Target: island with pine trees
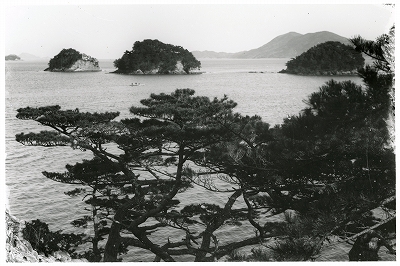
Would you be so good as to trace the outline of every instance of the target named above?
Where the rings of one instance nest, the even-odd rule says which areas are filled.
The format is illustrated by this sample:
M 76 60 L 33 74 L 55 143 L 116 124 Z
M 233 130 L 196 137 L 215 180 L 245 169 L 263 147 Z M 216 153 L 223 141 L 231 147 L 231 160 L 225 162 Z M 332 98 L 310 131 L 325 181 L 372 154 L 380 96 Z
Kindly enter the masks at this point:
M 334 41 L 330 41 L 316 45 L 305 52 L 287 62 L 286 65 L 287 68 L 280 71 L 279 73 L 284 73 L 302 75 L 357 75 L 357 70 L 363 67 L 365 60 L 361 53 L 355 50 L 352 46 Z
M 48 65 L 49 67 L 45 69 L 45 71 L 58 72 L 94 72 L 101 71 L 98 60 L 97 59 L 75 50 L 75 49 L 70 48 L 61 50 L 59 54 L 50 59 Z
M 131 51 L 125 51 L 122 57 L 114 61 L 114 65 L 117 70 L 113 73 L 126 74 L 198 74 L 201 67 L 201 62 L 194 57 L 192 53 L 180 46 L 176 46 L 171 44 L 166 44 L 158 40 L 145 39 L 141 42 L 136 40 Z
M 5 61 L 17 61 L 22 59 L 18 56 L 14 54 L 10 54 L 10 55 L 5 56 Z

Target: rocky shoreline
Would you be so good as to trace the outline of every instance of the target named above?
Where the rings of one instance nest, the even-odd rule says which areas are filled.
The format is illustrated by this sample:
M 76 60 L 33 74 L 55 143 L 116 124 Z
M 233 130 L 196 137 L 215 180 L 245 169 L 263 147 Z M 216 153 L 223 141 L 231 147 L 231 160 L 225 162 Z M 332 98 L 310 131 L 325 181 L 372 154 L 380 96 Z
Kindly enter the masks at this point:
M 6 262 L 17 262 L 21 263 L 24 262 L 47 262 L 51 263 L 56 262 L 89 262 L 85 259 L 72 259 L 68 253 L 61 251 L 57 251 L 48 256 L 41 254 L 34 250 L 29 242 L 23 238 L 22 230 L 24 227 L 25 223 L 12 216 L 6 209 Z
M 291 74 L 305 76 L 357 76 L 358 74 L 357 70 L 349 71 L 316 71 L 311 73 L 307 73 L 294 71 L 288 71 L 284 69 L 280 70 L 282 71 L 278 71 L 278 73 Z
M 175 67 L 175 70 L 170 71 L 167 73 L 160 73 L 160 69 L 159 68 L 155 68 L 148 71 L 143 71 L 139 69 L 135 71 L 131 72 L 128 73 L 116 70 L 117 71 L 109 72 L 112 73 L 118 74 L 135 75 L 184 75 L 201 74 L 205 72 L 196 71 L 192 71 L 188 73 L 184 71 L 183 64 L 179 61 L 178 61 Z

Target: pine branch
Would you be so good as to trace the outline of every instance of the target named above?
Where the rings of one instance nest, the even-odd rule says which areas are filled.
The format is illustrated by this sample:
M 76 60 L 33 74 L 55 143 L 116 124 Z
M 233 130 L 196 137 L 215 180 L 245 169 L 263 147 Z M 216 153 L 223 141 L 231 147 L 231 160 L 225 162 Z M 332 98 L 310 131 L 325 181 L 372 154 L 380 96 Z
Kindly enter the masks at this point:
M 250 203 L 246 194 L 247 193 L 243 193 L 243 198 L 247 206 L 248 210 L 247 214 L 247 218 L 252 226 L 256 228 L 258 230 L 259 234 L 260 237 L 263 238 L 265 233 L 262 227 L 256 222 L 255 221 L 252 216 L 254 210 Z
M 377 228 L 391 221 L 396 218 L 396 215 L 394 215 L 378 223 L 373 226 L 369 227 L 369 228 L 362 231 L 356 234 L 341 241 L 342 242 L 343 242 L 355 239 L 360 236 L 371 231 L 372 231 Z

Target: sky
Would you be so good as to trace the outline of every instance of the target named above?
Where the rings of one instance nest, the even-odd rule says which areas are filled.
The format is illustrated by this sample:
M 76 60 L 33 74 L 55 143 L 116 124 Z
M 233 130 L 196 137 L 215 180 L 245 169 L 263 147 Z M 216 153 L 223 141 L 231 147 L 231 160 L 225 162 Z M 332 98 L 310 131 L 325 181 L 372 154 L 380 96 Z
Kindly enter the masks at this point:
M 39 0 L 23 1 L 6 1 L 4 9 L 4 50 L 6 55 L 28 53 L 41 57 L 54 57 L 64 48 L 71 48 L 99 59 L 116 59 L 121 57 L 126 50 L 131 50 L 134 42 L 146 39 L 157 39 L 162 42 L 181 46 L 190 51 L 239 52 L 257 48 L 267 43 L 277 36 L 290 32 L 303 34 L 321 31 L 329 31 L 348 38 L 360 35 L 366 39 L 373 40 L 383 33 L 387 33 L 394 22 L 395 7 L 370 0 L 364 3 L 340 4 L 271 4 L 267 1 L 244 2 L 238 1 L 216 1 L 220 4 L 209 4 L 209 2 L 191 1 L 189 5 L 176 2 L 147 1 L 148 5 L 133 1 L 113 1 L 54 1 Z

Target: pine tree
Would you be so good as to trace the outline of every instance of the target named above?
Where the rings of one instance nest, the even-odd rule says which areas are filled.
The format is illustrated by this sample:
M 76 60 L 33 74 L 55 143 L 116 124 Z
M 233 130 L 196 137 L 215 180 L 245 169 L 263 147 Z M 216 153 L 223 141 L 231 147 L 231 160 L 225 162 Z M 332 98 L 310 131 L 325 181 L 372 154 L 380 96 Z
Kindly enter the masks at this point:
M 310 96 L 306 102 L 309 106 L 297 116 L 288 117 L 282 125 L 276 128 L 277 141 L 274 145 L 274 154 L 280 154 L 277 160 L 285 159 L 288 167 L 278 173 L 292 182 L 297 181 L 296 193 L 288 192 L 297 196 L 292 200 L 289 207 L 297 211 L 296 222 L 289 228 L 290 223 L 279 225 L 287 235 L 294 228 L 299 237 L 286 239 L 275 247 L 275 251 L 280 259 L 293 260 L 298 254 L 302 260 L 310 259 L 317 254 L 327 237 L 335 235 L 346 240 L 351 240 L 371 231 L 378 232 L 382 239 L 393 236 L 395 215 L 394 203 L 395 199 L 395 159 L 393 147 L 390 143 L 390 133 L 386 123 L 390 113 L 390 99 L 394 72 L 389 71 L 390 65 L 383 55 L 382 40 L 386 40 L 388 36 L 382 35 L 376 42 L 366 41 L 359 37 L 352 40 L 359 51 L 363 51 L 379 61 L 372 66 L 366 66 L 358 72 L 364 82 L 364 86 L 359 86 L 349 81 L 342 82 L 330 81 Z M 377 207 L 387 211 L 388 219 L 377 221 L 370 211 Z M 302 248 L 302 239 L 307 239 L 308 244 L 314 242 L 313 252 L 306 254 Z M 392 252 L 392 248 L 385 242 L 386 247 Z
M 67 171 L 63 173 L 43 172 L 43 175 L 51 180 L 63 183 L 77 185 L 79 187 L 64 193 L 72 197 L 82 196 L 85 203 L 90 205 L 90 209 L 84 208 L 90 213 L 71 222 L 74 227 L 83 228 L 91 227 L 92 234 L 85 236 L 82 240 L 82 244 L 91 243 L 90 249 L 79 255 L 93 262 L 99 262 L 102 258 L 104 251 L 104 247 L 100 246 L 100 242 L 103 241 L 108 234 L 110 229 L 109 223 L 118 205 L 118 197 L 128 194 L 129 190 L 123 188 L 131 183 L 124 176 L 119 174 L 119 168 L 117 164 L 111 165 L 95 156 L 92 160 L 85 160 L 81 163 L 77 163 L 74 165 L 66 165 Z M 122 245 L 118 253 L 126 253 L 126 250 Z
M 247 141 L 247 145 L 254 146 L 252 142 L 263 142 L 257 138 L 267 138 L 268 134 L 262 132 L 269 127 L 261 122 L 259 117 L 249 118 L 232 113 L 236 103 L 225 97 L 211 100 L 206 97 L 194 96 L 194 90 L 182 89 L 169 94 L 151 94 L 149 98 L 141 101 L 142 107 L 131 107 L 132 118 L 116 121 L 117 113 L 82 113 L 77 110 L 63 110 L 58 106 L 18 109 L 17 118 L 33 120 L 54 130 L 25 134 L 17 134 L 16 140 L 26 145 L 57 146 L 71 145 L 72 148 L 91 151 L 96 159 L 67 167 L 68 173 L 44 173 L 49 178 L 61 182 L 82 184 L 91 188 L 92 195 L 86 202 L 92 205 L 93 211 L 90 219 L 94 219 L 99 210 L 106 210 L 110 213 L 92 226 L 98 227 L 106 218 L 113 221 L 108 231 L 95 231 L 94 240 L 99 239 L 103 233 L 108 232 L 107 242 L 104 248 L 104 261 L 117 261 L 121 248 L 132 246 L 148 250 L 156 254 L 156 260 L 174 261 L 173 255 L 192 255 L 196 261 L 212 261 L 232 252 L 236 248 L 254 244 L 274 234 L 265 234 L 261 225 L 254 220 L 258 212 L 251 202 L 255 202 L 253 189 L 241 180 L 252 177 L 252 173 L 235 175 L 237 166 L 230 164 L 222 165 L 220 158 L 213 163 L 212 157 L 221 154 L 221 158 L 228 158 L 232 162 L 237 159 L 237 145 L 243 140 Z M 224 205 L 201 203 L 188 205 L 177 200 L 176 196 L 196 184 L 212 191 L 229 195 Z M 232 243 L 222 244 L 213 233 L 222 226 L 239 226 L 241 221 L 248 221 L 258 233 Z M 166 227 L 171 228 L 171 234 L 182 236 L 181 241 L 171 237 L 164 245 L 156 244 L 148 236 L 158 234 Z M 222 191 L 214 186 L 216 180 L 231 183 L 234 188 Z M 234 204 L 242 195 L 247 207 L 234 208 Z M 92 249 L 98 253 L 95 240 Z M 249 135 L 254 130 L 261 136 Z M 249 161 L 254 158 L 249 149 Z M 86 220 L 78 220 L 77 223 L 85 224 Z M 119 152 L 110 152 L 116 148 Z M 110 187 L 114 192 L 108 193 Z

